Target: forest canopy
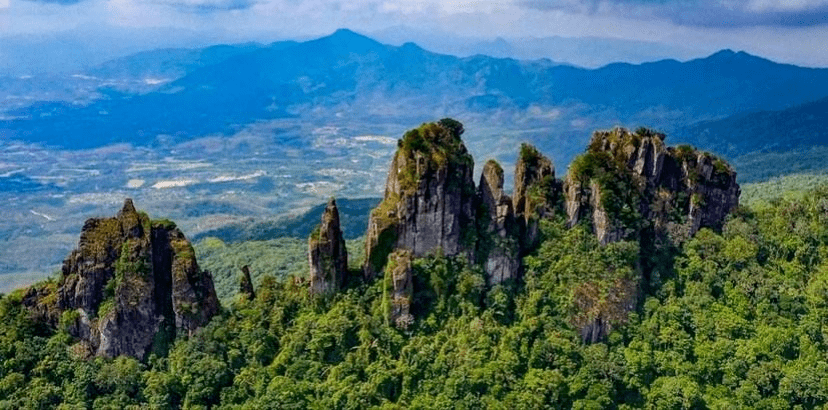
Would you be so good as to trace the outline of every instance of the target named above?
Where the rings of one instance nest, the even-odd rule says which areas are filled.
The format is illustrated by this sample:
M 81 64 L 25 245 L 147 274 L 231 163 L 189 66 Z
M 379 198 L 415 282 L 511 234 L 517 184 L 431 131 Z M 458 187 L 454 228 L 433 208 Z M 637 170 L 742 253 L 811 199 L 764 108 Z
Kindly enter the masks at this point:
M 758 201 L 732 214 L 720 233 L 704 228 L 667 258 L 658 259 L 659 268 L 636 312 L 616 321 L 607 341 L 583 344 L 576 327 L 586 314 L 578 299 L 587 292 L 599 303 L 613 303 L 609 283 L 626 278 L 635 268 L 638 244 L 624 241 L 601 247 L 584 227 L 565 229 L 563 219 L 544 221 L 538 251 L 526 257 L 525 281 L 486 288 L 483 273 L 461 259 L 436 256 L 416 260 L 413 267 L 420 291 L 411 309 L 417 320 L 405 331 L 387 323 L 382 312 L 383 281 L 355 285 L 327 299 L 309 297 L 307 285 L 266 273 L 257 278 L 256 299 L 231 298 L 210 324 L 188 338 L 178 337 L 167 357 L 151 356 L 146 362 L 124 357 L 109 359 L 84 357 L 64 328 L 53 329 L 33 321 L 22 304 L 23 290 L 2 297 L 0 307 L 0 408 L 373 408 L 722 408 L 821 408 L 828 403 L 828 371 L 825 321 L 828 316 L 828 188 L 816 188 L 805 194 Z M 216 241 L 198 253 L 242 257 L 239 249 L 229 252 Z

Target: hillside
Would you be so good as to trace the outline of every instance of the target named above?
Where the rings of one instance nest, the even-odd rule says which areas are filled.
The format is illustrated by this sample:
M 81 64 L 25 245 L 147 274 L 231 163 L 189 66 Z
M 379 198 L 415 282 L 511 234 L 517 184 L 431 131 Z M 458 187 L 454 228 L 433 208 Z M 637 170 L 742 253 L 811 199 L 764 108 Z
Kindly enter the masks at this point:
M 720 153 L 738 165 L 741 181 L 745 182 L 758 181 L 777 176 L 807 172 L 818 172 L 824 170 L 828 141 L 828 134 L 825 126 L 828 122 L 828 99 L 822 99 L 792 107 L 784 110 L 741 113 L 719 120 L 705 121 L 678 129 L 671 135 L 671 139 L 687 143 Z

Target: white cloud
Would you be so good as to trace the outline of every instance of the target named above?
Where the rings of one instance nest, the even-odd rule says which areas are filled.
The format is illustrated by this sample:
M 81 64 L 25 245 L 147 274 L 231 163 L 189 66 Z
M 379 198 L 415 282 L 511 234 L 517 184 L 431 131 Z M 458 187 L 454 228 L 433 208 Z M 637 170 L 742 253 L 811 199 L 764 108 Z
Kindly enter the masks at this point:
M 0 0 L 0 9 L 4 9 L 9 7 L 10 1 L 8 0 Z

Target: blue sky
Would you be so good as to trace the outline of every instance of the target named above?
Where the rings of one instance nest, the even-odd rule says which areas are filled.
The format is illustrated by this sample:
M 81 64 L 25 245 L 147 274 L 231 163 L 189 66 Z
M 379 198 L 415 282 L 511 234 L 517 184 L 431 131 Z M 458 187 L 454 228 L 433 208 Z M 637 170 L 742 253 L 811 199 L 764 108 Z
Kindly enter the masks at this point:
M 743 50 L 779 61 L 812 66 L 828 67 L 828 0 L 597 0 L 411 1 L 355 0 L 345 1 L 296 0 L 0 0 L 0 36 L 20 34 L 33 35 L 82 27 L 123 27 L 127 28 L 168 27 L 211 34 L 214 38 L 235 41 L 246 39 L 273 39 L 324 35 L 344 26 L 366 34 L 402 24 L 425 30 L 451 32 L 461 36 L 487 38 L 501 37 L 594 36 L 651 41 L 698 50 L 702 53 L 724 48 Z

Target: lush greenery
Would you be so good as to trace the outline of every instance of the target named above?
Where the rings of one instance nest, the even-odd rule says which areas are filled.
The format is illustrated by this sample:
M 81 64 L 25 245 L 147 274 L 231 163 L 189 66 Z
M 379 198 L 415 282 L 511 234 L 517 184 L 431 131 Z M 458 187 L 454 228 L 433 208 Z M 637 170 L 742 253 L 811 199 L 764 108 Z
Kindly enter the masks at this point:
M 252 241 L 228 244 L 217 238 L 208 237 L 195 244 L 196 257 L 201 268 L 212 273 L 218 297 L 226 304 L 232 301 L 239 289 L 241 269 L 245 265 L 249 266 L 254 287 L 258 287 L 265 277 L 270 276 L 282 280 L 291 276 L 302 277 L 307 274 L 308 264 L 308 240 L 288 237 L 264 241 Z M 349 264 L 355 268 L 361 265 L 364 245 L 364 238 L 345 241 L 349 256 Z
M 205 238 L 214 237 L 229 243 L 235 243 L 247 241 L 262 241 L 282 237 L 290 237 L 307 238 L 319 221 L 328 203 L 321 203 L 300 216 L 291 218 L 283 218 L 275 220 L 253 221 L 253 220 L 231 224 L 195 235 L 192 240 L 197 241 Z M 351 239 L 363 236 L 367 228 L 368 216 L 382 199 L 376 198 L 365 198 L 359 199 L 337 198 L 337 207 L 340 214 L 341 228 L 346 239 Z
M 414 261 L 414 324 L 403 332 L 384 322 L 382 281 L 354 285 L 330 299 L 310 299 L 306 285 L 265 275 L 257 278 L 257 299 L 227 302 L 221 315 L 187 340 L 177 340 L 166 357 L 151 357 L 145 364 L 129 358 L 83 359 L 62 326 L 55 330 L 32 321 L 23 303 L 25 292 L 17 291 L 0 300 L 0 408 L 399 408 L 630 408 L 801 409 L 823 408 L 828 402 L 828 188 L 819 188 L 804 195 L 758 202 L 735 213 L 719 233 L 704 229 L 661 264 L 659 276 L 638 277 L 635 242 L 622 242 L 602 247 L 582 226 L 566 230 L 562 220 L 548 221 L 541 226 L 545 238 L 536 254 L 526 258 L 528 269 L 523 283 L 486 289 L 483 274 L 460 260 L 438 256 Z M 617 307 L 618 289 L 640 280 L 651 282 L 634 313 L 626 316 Z M 584 345 L 577 327 L 603 314 L 615 329 L 606 341 Z M 205 256 L 203 243 L 195 249 Z M 212 245 L 221 251 L 230 245 Z

